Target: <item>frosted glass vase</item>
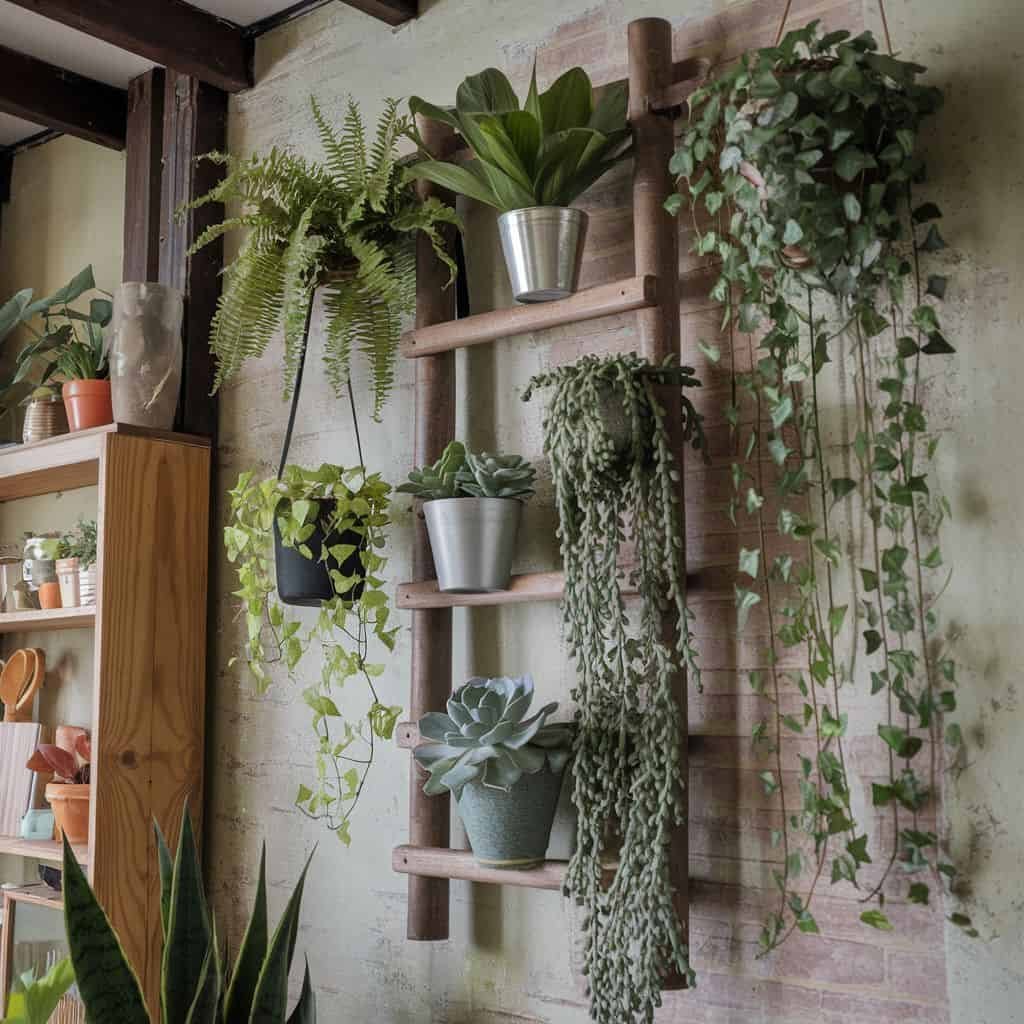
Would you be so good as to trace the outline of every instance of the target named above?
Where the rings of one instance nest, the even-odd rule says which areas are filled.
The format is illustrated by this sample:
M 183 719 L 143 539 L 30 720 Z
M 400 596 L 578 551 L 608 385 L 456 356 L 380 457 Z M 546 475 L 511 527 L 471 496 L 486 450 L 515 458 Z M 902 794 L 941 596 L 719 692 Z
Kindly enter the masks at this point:
M 179 394 L 182 368 L 181 330 L 183 315 L 183 293 L 176 288 L 149 282 L 127 282 L 119 286 L 114 297 L 113 330 L 109 351 L 109 358 L 114 421 L 170 431 L 173 427 Z

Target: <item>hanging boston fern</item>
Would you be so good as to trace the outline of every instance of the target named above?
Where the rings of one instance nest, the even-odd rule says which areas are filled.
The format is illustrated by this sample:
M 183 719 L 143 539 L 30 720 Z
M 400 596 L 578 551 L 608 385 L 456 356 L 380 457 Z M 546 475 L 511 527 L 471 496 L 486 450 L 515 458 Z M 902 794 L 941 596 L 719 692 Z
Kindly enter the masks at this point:
M 216 152 L 204 158 L 226 166 L 227 176 L 207 194 L 190 203 L 192 209 L 212 202 L 238 204 L 240 211 L 203 232 L 192 248 L 193 252 L 237 228 L 249 230 L 234 260 L 226 266 L 224 288 L 211 327 L 210 349 L 218 359 L 214 391 L 239 370 L 246 359 L 262 356 L 276 330 L 284 328 L 285 395 L 290 394 L 305 339 L 309 311 L 317 288 L 323 286 L 326 329 L 325 370 L 339 398 L 348 383 L 352 347 L 363 352 L 371 366 L 374 394 L 374 416 L 377 420 L 392 385 L 401 316 L 415 309 L 415 236 L 422 230 L 454 277 L 456 268 L 439 235 L 442 226 L 459 222 L 453 210 L 433 197 L 421 202 L 398 163 L 397 141 L 410 129 L 410 121 L 398 114 L 396 101 L 388 100 L 373 140 L 369 142 L 358 106 L 350 99 L 340 132 L 331 127 L 313 99 L 312 111 L 326 159 L 323 165 L 275 148 L 267 156 L 244 159 Z
M 572 694 L 578 706 L 573 792 L 578 815 L 577 848 L 568 870 L 565 889 L 584 906 L 586 914 L 586 966 L 594 1019 L 603 1024 L 653 1020 L 666 971 L 690 975 L 688 954 L 674 909 L 669 859 L 671 833 L 685 819 L 684 780 L 679 777 L 680 738 L 673 680 L 692 662 L 677 503 L 678 473 L 655 388 L 668 382 L 683 388 L 698 386 L 689 367 L 652 366 L 632 353 L 602 359 L 589 355 L 572 365 L 533 377 L 524 400 L 538 387 L 552 391 L 544 419 L 545 449 L 552 467 L 565 581 L 563 616 L 569 650 L 577 665 L 578 683 Z M 702 446 L 701 420 L 684 394 L 685 439 Z M 616 858 L 619 867 L 610 885 L 602 884 L 603 862 Z M 663 615 L 670 620 L 679 643 L 674 648 L 664 642 Z M 619 567 L 622 545 L 632 547 L 633 566 Z M 639 601 L 628 609 L 622 595 L 624 586 L 636 592 Z
M 692 201 L 697 251 L 717 261 L 718 277 L 711 294 L 723 304 L 735 385 L 726 414 L 734 436 L 732 520 L 744 515 L 759 539 L 755 548 L 740 550 L 736 600 L 741 630 L 752 608 L 761 603 L 771 637 L 765 672 L 751 672 L 750 683 L 772 709 L 753 737 L 773 754 L 775 767 L 760 774 L 766 793 L 778 802 L 782 822 L 772 839 L 780 848 L 779 901 L 760 938 L 765 953 L 795 931 L 817 932 L 810 904 L 821 877 L 854 883 L 864 901 L 880 903 L 860 915 L 868 927 L 892 928 L 881 906 L 892 870 L 908 879 L 907 900 L 928 904 L 932 886 L 956 873 L 940 854 L 938 837 L 922 821 L 937 790 L 943 738 L 961 758 L 959 726 L 942 727 L 942 714 L 956 709 L 956 669 L 933 607 L 944 586 L 941 551 L 934 536 L 949 507 L 934 491 L 930 473 L 938 439 L 927 423 L 922 380 L 928 360 L 953 352 L 940 327 L 937 302 L 945 296 L 946 278 L 924 275 L 924 259 L 943 248 L 936 205 L 916 198 L 925 167 L 917 148 L 920 126 L 941 104 L 941 93 L 917 82 L 924 68 L 878 52 L 872 34 L 821 33 L 813 23 L 742 59 L 690 99 L 690 122 L 672 164 L 682 190 L 665 204 L 674 212 Z M 854 813 L 847 751 L 848 712 L 842 707 L 863 666 L 879 702 L 878 741 L 889 756 L 888 779 L 872 786 L 873 805 L 891 818 L 892 846 L 869 885 L 862 880 L 870 839 Z M 848 368 L 854 376 L 856 433 L 839 453 L 823 442 L 821 387 Z M 815 757 L 798 757 L 799 803 L 783 788 L 786 740 L 799 735 L 814 741 Z M 860 549 L 842 541 L 841 513 L 864 526 Z M 790 695 L 802 695 L 802 713 L 787 714 Z M 792 661 L 807 656 L 802 670 L 782 670 L 780 660 Z M 952 921 L 972 932 L 967 917 L 954 913 Z M 771 556 L 776 530 L 784 552 Z M 777 506 L 776 522 L 769 520 L 767 500 Z

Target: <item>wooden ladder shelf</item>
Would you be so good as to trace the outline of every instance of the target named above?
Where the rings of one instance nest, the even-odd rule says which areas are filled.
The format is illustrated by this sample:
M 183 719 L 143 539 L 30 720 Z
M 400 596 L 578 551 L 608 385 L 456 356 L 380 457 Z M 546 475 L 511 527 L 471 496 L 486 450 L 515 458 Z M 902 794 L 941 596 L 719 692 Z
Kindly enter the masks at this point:
M 424 237 L 418 240 L 416 328 L 403 336 L 402 355 L 415 359 L 415 463 L 422 465 L 436 460 L 455 433 L 455 385 L 454 350 L 514 335 L 637 310 L 638 352 L 654 364 L 680 351 L 678 237 L 676 221 L 663 210 L 663 201 L 674 189 L 668 166 L 674 146 L 673 112 L 687 88 L 679 73 L 692 80 L 695 68 L 673 65 L 670 24 L 663 19 L 647 18 L 629 23 L 629 118 L 635 142 L 633 188 L 635 276 L 585 290 L 558 302 L 494 311 L 455 321 L 454 289 L 445 289 L 447 272 Z M 444 710 L 452 685 L 452 608 L 559 600 L 565 583 L 561 571 L 514 576 L 509 590 L 496 594 L 439 594 L 425 526 L 418 515 L 413 549 L 414 582 L 399 586 L 397 606 L 413 609 L 412 642 L 411 723 L 402 723 L 397 730 L 399 746 L 412 747 L 420 741 L 415 722 L 428 711 Z M 393 852 L 393 869 L 409 875 L 408 938 L 416 940 L 445 940 L 449 933 L 449 879 L 559 890 L 565 875 L 566 862 L 550 861 L 532 871 L 499 871 L 479 866 L 469 851 L 449 849 L 450 797 L 423 795 L 423 778 L 414 761 L 410 777 L 410 841 Z M 672 839 L 672 874 L 676 910 L 688 941 L 688 833 L 683 825 Z M 678 397 L 669 387 L 660 396 L 666 407 L 670 439 L 681 464 L 684 448 Z M 452 147 L 450 128 L 424 120 L 419 127 L 429 148 L 438 153 Z M 681 774 L 686 779 L 687 692 L 682 674 L 675 685 L 683 736 Z M 440 194 L 435 185 L 421 183 L 421 195 Z M 680 471 L 679 509 L 684 510 Z M 670 987 L 680 987 L 680 979 L 669 979 Z

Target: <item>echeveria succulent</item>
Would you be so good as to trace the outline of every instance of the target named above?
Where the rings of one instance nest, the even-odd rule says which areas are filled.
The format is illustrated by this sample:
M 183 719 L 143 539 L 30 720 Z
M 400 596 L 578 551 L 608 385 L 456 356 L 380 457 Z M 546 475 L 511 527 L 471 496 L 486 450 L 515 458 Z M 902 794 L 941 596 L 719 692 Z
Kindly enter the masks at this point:
M 457 478 L 462 491 L 472 496 L 525 500 L 534 494 L 533 485 L 536 473 L 533 467 L 521 456 L 483 453 L 479 456 L 467 451 L 465 464 L 460 470 Z
M 458 797 L 465 784 L 479 779 L 484 786 L 507 791 L 526 773 L 534 774 L 547 767 L 554 772 L 562 772 L 571 754 L 573 731 L 570 724 L 544 724 L 548 716 L 557 709 L 557 703 L 548 703 L 531 717 L 526 718 L 534 693 L 534 680 L 529 675 L 519 678 L 471 678 L 452 695 L 447 704 L 447 713 L 429 713 L 419 720 L 419 732 L 428 742 L 415 749 L 416 760 L 427 769 L 430 776 L 424 788 L 428 796 L 450 791 Z
M 440 458 L 434 463 L 412 471 L 407 482 L 396 488 L 399 493 L 409 493 L 426 500 L 453 498 L 461 496 L 458 475 L 465 463 L 466 455 L 465 445 L 458 441 L 452 441 L 446 447 Z

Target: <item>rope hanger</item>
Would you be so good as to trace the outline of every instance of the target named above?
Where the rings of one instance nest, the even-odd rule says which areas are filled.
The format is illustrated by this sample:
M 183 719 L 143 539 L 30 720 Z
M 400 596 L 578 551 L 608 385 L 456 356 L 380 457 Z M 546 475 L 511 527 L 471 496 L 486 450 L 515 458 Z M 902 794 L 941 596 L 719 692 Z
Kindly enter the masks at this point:
M 884 0 L 879 0 L 879 9 L 887 48 L 889 56 L 894 56 L 894 51 L 891 39 L 885 8 Z M 787 0 L 773 45 L 778 46 L 783 34 L 792 5 L 793 0 Z

